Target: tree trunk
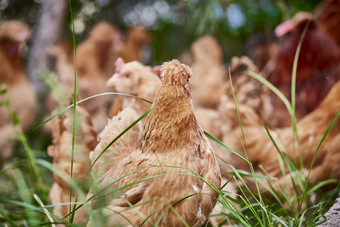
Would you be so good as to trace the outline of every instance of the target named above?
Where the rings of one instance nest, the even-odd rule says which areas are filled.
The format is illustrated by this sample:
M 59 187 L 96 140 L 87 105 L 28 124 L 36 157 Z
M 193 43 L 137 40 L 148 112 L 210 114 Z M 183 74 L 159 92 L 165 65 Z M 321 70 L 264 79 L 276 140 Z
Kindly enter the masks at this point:
M 47 69 L 51 70 L 51 58 L 47 52 L 48 48 L 54 45 L 60 40 L 64 26 L 64 23 L 68 6 L 68 0 L 44 0 L 41 5 L 40 12 L 38 19 L 37 24 L 34 29 L 34 33 L 33 42 L 31 47 L 29 51 L 29 55 L 27 69 L 29 77 L 32 82 L 37 93 L 40 95 L 47 91 L 46 86 L 39 77 L 39 73 Z

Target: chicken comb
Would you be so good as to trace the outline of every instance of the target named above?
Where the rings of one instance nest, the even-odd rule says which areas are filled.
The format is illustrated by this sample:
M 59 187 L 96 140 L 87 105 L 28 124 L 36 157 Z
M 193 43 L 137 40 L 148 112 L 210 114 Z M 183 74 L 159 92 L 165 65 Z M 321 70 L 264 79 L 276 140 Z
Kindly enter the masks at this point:
M 294 29 L 294 26 L 291 20 L 287 20 L 289 21 L 286 21 L 282 23 L 275 28 L 275 34 L 277 37 L 281 37 L 288 33 Z
M 164 63 L 161 68 L 161 76 L 162 84 L 165 85 L 185 85 L 190 77 L 192 76 L 192 71 L 190 67 L 186 65 L 181 63 L 176 59 L 173 60 L 168 62 Z
M 275 34 L 277 37 L 281 37 L 286 34 L 290 32 L 298 26 L 303 23 L 314 20 L 313 19 L 313 15 L 307 12 L 298 12 L 293 18 L 282 23 L 275 28 Z
M 114 64 L 115 68 L 115 72 L 117 73 L 121 73 L 120 72 L 123 68 L 125 64 L 124 60 L 120 57 L 119 57 Z

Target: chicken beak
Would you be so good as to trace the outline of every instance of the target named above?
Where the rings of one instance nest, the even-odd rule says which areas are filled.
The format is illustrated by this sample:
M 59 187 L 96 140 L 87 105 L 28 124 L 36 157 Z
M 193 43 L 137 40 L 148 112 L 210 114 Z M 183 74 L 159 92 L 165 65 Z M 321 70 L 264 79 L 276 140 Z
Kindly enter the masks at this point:
M 106 82 L 106 86 L 109 87 L 115 87 L 116 85 L 116 81 L 119 74 L 117 73 L 113 74 L 113 76 Z

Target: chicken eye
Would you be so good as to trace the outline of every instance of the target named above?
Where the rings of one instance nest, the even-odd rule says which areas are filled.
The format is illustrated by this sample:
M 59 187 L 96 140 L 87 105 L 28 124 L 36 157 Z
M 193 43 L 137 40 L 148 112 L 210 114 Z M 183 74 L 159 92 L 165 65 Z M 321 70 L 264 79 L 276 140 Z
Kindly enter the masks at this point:
M 124 77 L 129 78 L 132 74 L 131 73 L 128 73 L 124 75 L 126 76 Z

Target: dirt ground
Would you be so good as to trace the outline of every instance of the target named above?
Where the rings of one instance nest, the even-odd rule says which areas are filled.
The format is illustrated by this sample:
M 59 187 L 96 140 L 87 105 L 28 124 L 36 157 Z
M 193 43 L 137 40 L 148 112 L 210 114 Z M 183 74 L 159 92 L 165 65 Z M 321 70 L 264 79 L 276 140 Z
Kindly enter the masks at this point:
M 339 227 L 340 225 L 340 194 L 339 196 L 334 203 L 334 204 L 325 215 L 327 220 L 327 222 L 319 226 L 324 227 Z

